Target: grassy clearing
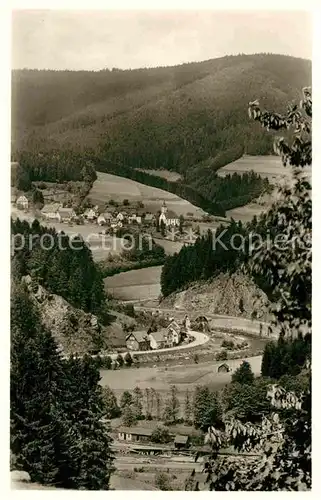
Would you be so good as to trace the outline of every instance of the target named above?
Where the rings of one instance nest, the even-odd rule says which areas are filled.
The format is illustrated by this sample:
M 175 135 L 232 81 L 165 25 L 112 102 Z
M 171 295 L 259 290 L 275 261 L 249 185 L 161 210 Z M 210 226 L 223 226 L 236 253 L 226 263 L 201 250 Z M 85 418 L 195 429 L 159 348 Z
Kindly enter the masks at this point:
M 117 298 L 124 300 L 154 299 L 158 297 L 160 293 L 160 278 L 162 266 L 155 266 L 147 268 L 129 271 L 105 278 L 104 282 L 106 291 L 110 294 Z
M 193 205 L 189 202 L 173 194 L 163 190 L 141 184 L 135 181 L 107 173 L 97 172 L 97 179 L 94 183 L 89 195 L 91 201 L 99 205 L 107 203 L 112 199 L 121 203 L 124 199 L 128 199 L 130 203 L 134 204 L 140 201 L 143 202 L 145 209 L 155 213 L 161 208 L 162 201 L 165 200 L 169 210 L 175 211 L 178 215 L 182 215 L 186 216 L 188 212 L 192 213 L 196 216 L 201 216 L 205 214 L 203 210 Z
M 165 169 L 161 170 L 153 170 L 139 169 L 135 169 L 144 172 L 148 174 L 153 175 L 164 178 L 169 181 L 174 182 L 179 181 L 177 180 L 181 179 L 181 175 L 179 173 L 171 171 Z
M 237 160 L 224 166 L 217 171 L 217 174 L 222 177 L 227 176 L 225 175 L 236 173 L 241 174 L 253 171 L 263 177 L 267 177 L 271 183 L 275 183 L 280 177 L 289 176 L 290 170 L 291 169 L 283 167 L 280 157 L 272 155 L 268 156 L 255 156 L 245 155 Z
M 192 390 L 198 385 L 209 384 L 214 387 L 218 388 L 223 386 L 231 380 L 231 373 L 217 373 L 217 367 L 223 362 L 212 361 L 208 361 L 203 363 L 173 366 L 169 367 L 142 367 L 138 368 L 122 369 L 121 373 L 117 370 L 101 371 L 101 385 L 108 386 L 115 391 L 116 395 L 121 395 L 124 390 L 133 390 L 137 385 L 143 390 L 147 388 L 153 388 L 163 394 L 167 394 L 171 385 L 176 385 L 183 401 L 187 389 Z M 250 359 L 251 366 L 255 374 L 259 375 L 261 364 L 261 355 Z M 241 364 L 242 359 L 237 360 L 229 360 L 228 363 L 233 371 Z

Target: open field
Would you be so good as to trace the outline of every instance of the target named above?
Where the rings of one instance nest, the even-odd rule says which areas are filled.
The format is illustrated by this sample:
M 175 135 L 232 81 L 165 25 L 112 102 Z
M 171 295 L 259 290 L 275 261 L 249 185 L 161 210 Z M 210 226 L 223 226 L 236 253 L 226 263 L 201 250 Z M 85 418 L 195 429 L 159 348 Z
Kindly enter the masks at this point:
M 220 389 L 231 381 L 231 374 L 239 367 L 243 360 L 239 359 L 226 361 L 232 370 L 230 373 L 217 373 L 217 368 L 223 362 L 209 361 L 197 364 L 178 365 L 174 366 L 144 367 L 136 368 L 122 369 L 120 374 L 119 370 L 101 370 L 101 385 L 108 386 L 114 391 L 117 398 L 121 397 L 122 393 L 126 390 L 132 391 L 138 385 L 143 392 L 147 388 L 152 388 L 159 392 L 164 401 L 170 389 L 170 385 L 175 385 L 178 390 L 178 396 L 183 410 L 183 404 L 187 389 L 192 392 L 197 385 L 207 385 L 216 390 Z M 256 356 L 247 359 L 250 363 L 255 376 L 260 374 L 262 356 Z
M 265 156 L 255 156 L 245 155 L 237 160 L 222 167 L 217 172 L 218 176 L 224 177 L 229 174 L 237 173 L 240 174 L 247 173 L 253 170 L 256 173 L 263 177 L 267 177 L 271 183 L 275 183 L 280 177 L 289 176 L 291 171 L 290 168 L 285 168 L 282 164 L 281 158 L 275 155 Z
M 178 181 L 181 177 L 179 173 L 171 171 L 165 169 L 159 170 L 155 170 L 139 169 L 139 168 L 135 170 L 137 170 L 148 174 L 153 175 L 164 178 L 169 181 L 174 182 Z
M 104 282 L 106 291 L 116 298 L 124 300 L 138 300 L 157 299 L 160 293 L 160 278 L 162 266 L 155 266 L 152 267 L 124 272 L 110 277 L 105 278 Z
M 277 187 L 290 180 L 292 173 L 290 166 L 284 167 L 280 157 L 272 155 L 268 156 L 254 156 L 246 155 L 241 158 L 220 168 L 217 172 L 218 175 L 223 177 L 229 174 L 237 173 L 242 174 L 248 172 L 253 171 L 263 177 L 268 178 L 269 182 Z M 264 211 L 267 211 L 275 200 L 276 196 L 275 190 L 273 193 L 263 195 L 259 200 L 241 207 L 237 207 L 226 212 L 226 217 L 245 222 L 251 221 L 255 214 L 257 216 Z M 306 177 L 311 178 L 311 168 L 306 167 L 305 172 Z
M 161 208 L 161 206 L 164 199 L 169 209 L 174 211 L 179 215 L 186 216 L 187 212 L 191 212 L 196 216 L 200 217 L 206 213 L 201 209 L 184 200 L 176 195 L 160 189 L 144 185 L 135 181 L 107 173 L 97 172 L 97 179 L 94 183 L 92 188 L 88 196 L 93 203 L 104 204 L 108 202 L 112 199 L 116 201 L 122 201 L 127 198 L 130 203 L 143 202 L 145 209 L 155 213 Z

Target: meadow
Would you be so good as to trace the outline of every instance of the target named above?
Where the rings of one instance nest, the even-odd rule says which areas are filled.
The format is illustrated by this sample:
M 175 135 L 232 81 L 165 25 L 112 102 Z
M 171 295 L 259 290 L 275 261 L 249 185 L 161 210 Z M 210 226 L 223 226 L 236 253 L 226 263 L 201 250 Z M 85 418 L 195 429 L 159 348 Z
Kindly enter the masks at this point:
M 118 202 L 122 202 L 125 198 L 132 204 L 139 202 L 143 203 L 146 210 L 155 213 L 160 209 L 164 199 L 169 209 L 175 211 L 178 216 L 181 215 L 186 216 L 188 212 L 193 214 L 196 218 L 206 214 L 203 210 L 193 205 L 189 202 L 181 198 L 176 195 L 158 188 L 151 187 L 126 178 L 107 173 L 97 172 L 97 179 L 94 183 L 88 197 L 94 204 L 103 205 L 107 203 L 112 199 Z
M 121 397 L 122 393 L 126 390 L 132 391 L 138 385 L 142 391 L 148 388 L 152 388 L 159 392 L 163 400 L 167 397 L 170 390 L 171 385 L 175 385 L 178 390 L 178 397 L 181 404 L 181 410 L 183 412 L 186 390 L 193 391 L 197 385 L 208 385 L 216 391 L 231 381 L 231 374 L 242 364 L 242 359 L 237 360 L 229 360 L 228 363 L 232 371 L 228 373 L 217 373 L 217 368 L 223 362 L 209 361 L 197 364 L 190 364 L 171 366 L 162 366 L 131 368 L 125 368 L 121 370 L 121 374 L 118 370 L 101 370 L 101 385 L 108 386 L 114 391 L 117 398 Z M 255 375 L 259 375 L 261 367 L 261 356 L 256 356 L 248 359 Z
M 153 175 L 164 178 L 169 181 L 174 182 L 175 182 L 181 179 L 181 175 L 177 172 L 171 171 L 165 169 L 161 170 L 156 170 L 150 169 L 152 170 L 142 169 L 135 169 L 144 172 L 148 174 Z
M 105 278 L 104 282 L 106 292 L 118 299 L 125 300 L 140 300 L 157 299 L 161 293 L 160 284 L 160 278 L 162 266 L 156 266 L 152 267 L 124 272 L 116 275 Z
M 244 156 L 233 162 L 226 165 L 218 170 L 217 173 L 219 176 L 224 177 L 229 174 L 237 173 L 240 174 L 246 173 L 253 171 L 263 177 L 267 177 L 272 184 L 277 182 L 280 177 L 289 176 L 291 172 L 289 168 L 285 168 L 282 164 L 281 157 L 274 155 L 257 156 L 245 155 Z

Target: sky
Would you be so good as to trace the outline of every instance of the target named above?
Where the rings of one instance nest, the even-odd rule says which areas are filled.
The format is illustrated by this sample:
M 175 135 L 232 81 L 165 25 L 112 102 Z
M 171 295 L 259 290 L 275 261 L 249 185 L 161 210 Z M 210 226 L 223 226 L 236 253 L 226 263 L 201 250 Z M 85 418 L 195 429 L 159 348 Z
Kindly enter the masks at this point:
M 129 11 L 107 11 L 15 10 L 12 16 L 12 68 L 23 68 L 85 70 L 97 70 L 116 67 L 121 69 L 173 65 L 193 61 L 200 61 L 232 54 L 270 52 L 312 59 L 312 40 L 311 13 L 300 11 L 190 11 Z

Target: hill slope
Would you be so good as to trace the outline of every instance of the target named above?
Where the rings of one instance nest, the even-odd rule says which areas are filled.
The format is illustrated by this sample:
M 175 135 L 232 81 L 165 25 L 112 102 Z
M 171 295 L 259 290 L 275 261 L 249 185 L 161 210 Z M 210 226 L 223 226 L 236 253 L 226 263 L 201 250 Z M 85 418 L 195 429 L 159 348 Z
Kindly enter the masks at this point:
M 266 321 L 270 318 L 268 311 L 269 302 L 264 292 L 256 286 L 254 282 L 247 276 L 240 273 L 235 273 L 231 275 L 222 273 L 214 279 L 203 282 L 195 283 L 185 290 L 180 292 L 171 294 L 162 301 L 160 308 L 174 307 L 185 309 L 191 313 L 196 313 L 200 315 L 217 314 L 239 317 L 238 316 L 251 319 L 255 310 L 257 313 L 256 318 Z
M 166 169 L 180 173 L 183 179 L 177 184 L 183 184 L 209 200 L 224 204 L 224 211 L 232 207 L 224 201 L 232 198 L 239 199 L 238 204 L 244 204 L 258 195 L 264 187 L 257 179 L 246 180 L 242 183 L 237 179 L 231 192 L 226 187 L 226 182 L 215 175 L 216 170 L 240 157 L 245 152 L 252 155 L 272 153 L 272 138 L 258 124 L 248 120 L 247 109 L 249 101 L 259 98 L 264 107 L 282 112 L 288 102 L 298 98 L 302 87 L 311 84 L 311 61 L 285 56 L 265 54 L 250 55 L 228 56 L 203 62 L 163 68 L 117 71 L 84 72 L 16 70 L 12 74 L 13 124 L 13 153 L 19 149 L 35 150 L 56 148 L 61 150 L 94 151 L 97 170 L 129 177 L 134 169 Z

